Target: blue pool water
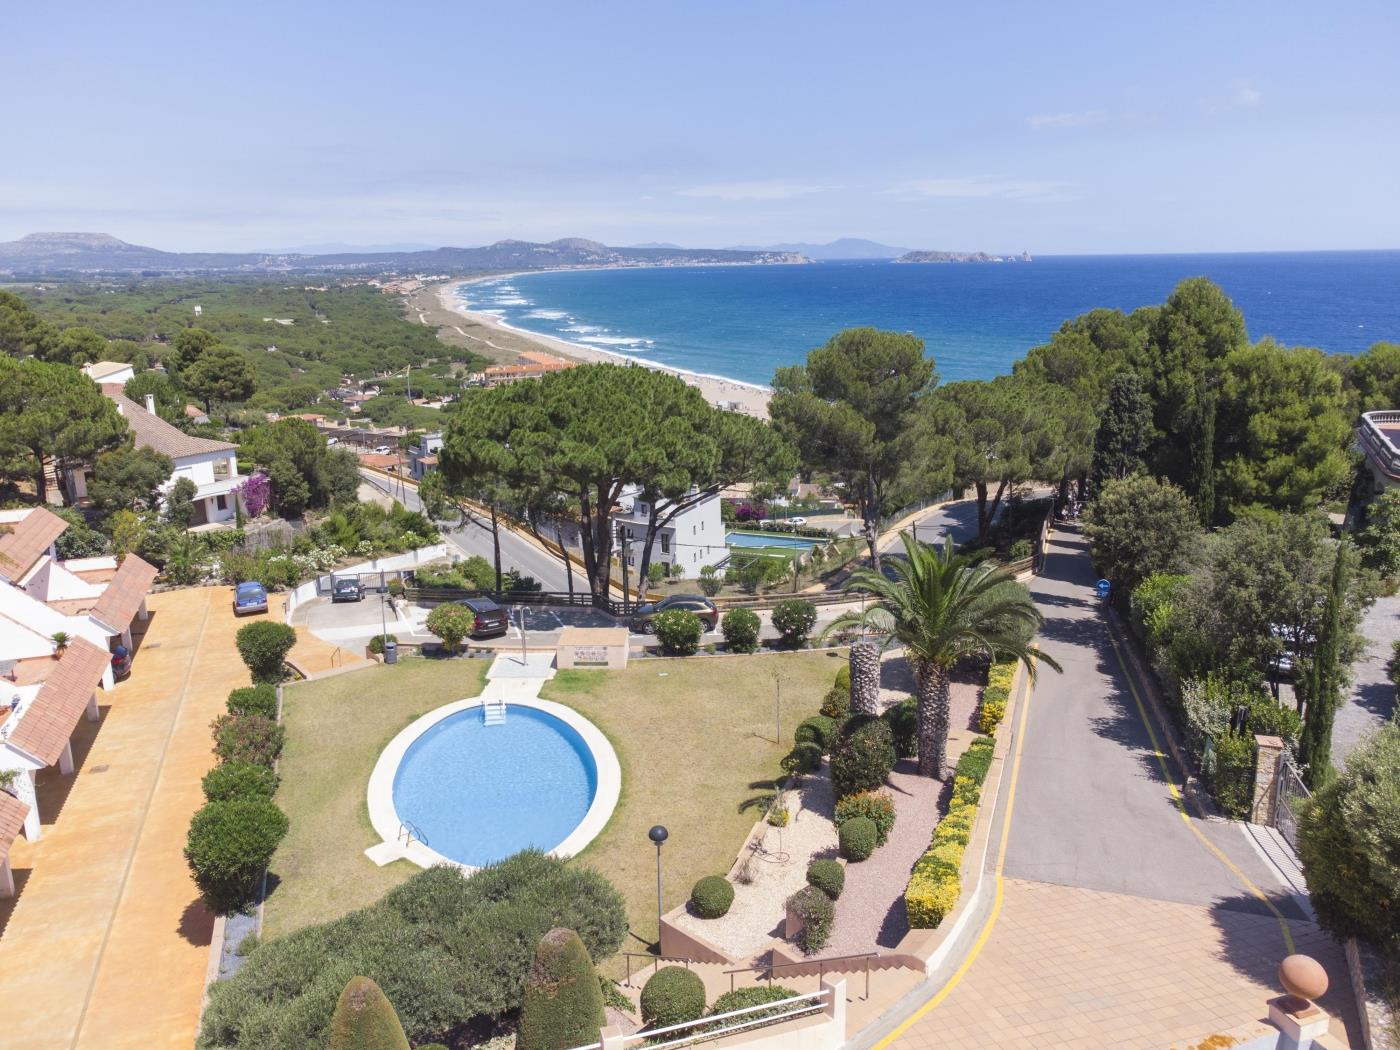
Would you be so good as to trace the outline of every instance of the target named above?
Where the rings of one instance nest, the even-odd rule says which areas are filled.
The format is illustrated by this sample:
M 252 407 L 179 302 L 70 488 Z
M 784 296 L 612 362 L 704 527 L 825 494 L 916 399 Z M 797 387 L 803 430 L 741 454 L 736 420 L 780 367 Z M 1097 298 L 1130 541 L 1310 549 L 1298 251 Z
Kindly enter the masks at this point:
M 479 707 L 460 712 L 438 722 L 409 747 L 394 778 L 393 799 L 398 816 L 419 826 L 434 852 L 473 867 L 492 863 L 530 846 L 549 851 L 564 841 L 586 815 L 597 789 L 597 770 L 590 749 L 576 731 L 558 718 L 536 709 L 510 705 L 504 724 L 484 726 Z
M 731 547 L 783 547 L 809 549 L 817 545 L 818 540 L 777 534 L 756 535 L 744 533 L 731 532 L 726 535 L 726 546 Z

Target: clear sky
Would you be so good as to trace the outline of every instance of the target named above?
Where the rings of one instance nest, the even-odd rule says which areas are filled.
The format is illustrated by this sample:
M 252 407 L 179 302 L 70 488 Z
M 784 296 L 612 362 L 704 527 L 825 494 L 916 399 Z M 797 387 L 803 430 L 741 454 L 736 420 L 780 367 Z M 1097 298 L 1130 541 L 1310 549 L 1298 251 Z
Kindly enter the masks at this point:
M 700 246 L 867 237 L 906 247 L 1054 253 L 1400 248 L 1400 3 L 1384 2 L 963 3 L 789 2 L 413 3 L 293 2 L 112 3 L 10 4 L 0 34 L 0 91 L 7 102 L 0 162 L 0 241 L 38 230 L 94 230 L 169 250 L 277 249 L 323 242 L 476 245 L 504 238 L 588 237 L 619 245 L 653 240 Z

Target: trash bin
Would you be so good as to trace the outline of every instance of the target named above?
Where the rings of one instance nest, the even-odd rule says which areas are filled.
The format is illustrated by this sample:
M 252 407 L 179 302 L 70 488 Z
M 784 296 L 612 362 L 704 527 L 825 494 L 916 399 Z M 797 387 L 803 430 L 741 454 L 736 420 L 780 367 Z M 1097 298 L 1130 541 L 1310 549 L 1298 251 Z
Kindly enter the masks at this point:
M 397 642 L 391 639 L 384 642 L 384 660 L 386 664 L 396 664 L 397 660 Z

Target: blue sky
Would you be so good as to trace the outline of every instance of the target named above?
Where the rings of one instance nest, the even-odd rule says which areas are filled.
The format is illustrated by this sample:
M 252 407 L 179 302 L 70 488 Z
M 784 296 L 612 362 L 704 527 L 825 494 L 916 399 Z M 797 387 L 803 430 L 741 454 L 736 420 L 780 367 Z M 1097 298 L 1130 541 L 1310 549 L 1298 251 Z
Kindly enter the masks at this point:
M 1400 5 L 1389 3 L 721 3 L 232 3 L 132 3 L 25 4 L 7 12 L 0 47 L 0 88 L 8 102 L 0 174 L 0 241 L 38 230 L 93 230 L 168 249 L 245 250 L 324 242 L 462 244 L 581 235 L 617 244 L 656 240 L 707 246 L 860 236 L 909 247 L 1052 253 L 1400 247 Z

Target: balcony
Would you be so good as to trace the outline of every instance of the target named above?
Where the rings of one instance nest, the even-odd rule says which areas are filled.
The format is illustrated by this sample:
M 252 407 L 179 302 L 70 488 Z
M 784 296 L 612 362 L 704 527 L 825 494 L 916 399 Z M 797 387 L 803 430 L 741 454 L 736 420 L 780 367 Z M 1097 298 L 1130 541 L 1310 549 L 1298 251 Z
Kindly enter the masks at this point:
M 1400 411 L 1377 411 L 1362 414 L 1362 423 L 1358 430 L 1358 440 L 1361 448 L 1378 469 L 1390 478 L 1400 482 Z

